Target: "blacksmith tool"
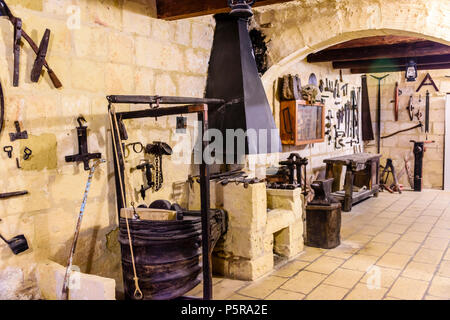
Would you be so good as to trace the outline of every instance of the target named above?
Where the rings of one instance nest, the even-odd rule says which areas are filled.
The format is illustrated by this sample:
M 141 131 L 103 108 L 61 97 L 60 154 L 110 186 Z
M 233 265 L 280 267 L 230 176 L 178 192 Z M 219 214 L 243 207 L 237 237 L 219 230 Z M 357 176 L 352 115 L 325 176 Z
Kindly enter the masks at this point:
M 176 121 L 176 132 L 179 133 L 185 133 L 187 128 L 187 118 L 183 116 L 177 116 Z
M 14 123 L 16 130 L 16 132 L 14 133 L 9 133 L 10 138 L 11 142 L 22 139 L 28 139 L 28 135 L 27 131 L 21 131 L 20 125 L 18 121 L 15 121 Z
M 342 68 L 341 70 L 340 68 L 339 75 L 339 79 L 342 84 L 343 81 Z
M 9 240 L 5 239 L 0 233 L 0 238 L 5 242 L 15 255 L 17 255 L 29 249 L 29 247 L 26 239 L 24 235 L 19 235 Z
M 400 130 L 395 132 L 382 137 L 381 138 L 381 139 L 385 139 L 393 136 L 399 134 L 399 133 L 408 131 L 412 130 L 416 128 L 422 128 L 423 126 L 422 122 L 418 121 L 420 122 L 416 125 L 412 127 Z
M 314 197 L 312 201 L 307 204 L 309 205 L 314 205 L 327 206 L 332 204 L 333 203 L 337 202 L 337 200 L 331 195 L 334 178 L 329 178 L 331 179 L 325 179 L 313 181 L 311 184 L 311 188 L 314 190 Z
M 413 116 L 414 116 L 413 112 L 414 108 L 413 103 L 413 95 L 410 95 L 409 102 L 408 101 L 408 106 L 405 108 L 408 110 L 408 114 L 411 121 L 413 121 Z
M 434 89 L 438 92 L 439 92 L 439 90 L 435 83 L 431 77 L 429 73 L 427 73 L 423 80 L 417 89 L 416 92 L 419 92 L 422 87 L 425 86 L 433 86 Z M 429 82 L 425 82 L 428 80 L 429 80 Z
M 91 185 L 92 180 L 96 169 L 100 164 L 106 162 L 105 160 L 101 159 L 100 160 L 96 160 L 90 170 L 82 202 L 78 218 L 73 240 L 72 244 L 67 263 L 67 266 L 64 278 L 62 290 L 62 300 L 67 300 L 69 292 L 69 285 L 70 275 L 72 271 L 73 256 L 74 256 L 79 235 L 87 201 L 88 195 Z
M 39 79 L 41 75 L 44 64 L 50 38 L 50 30 L 46 29 L 44 33 L 43 37 L 40 43 L 39 49 L 35 60 L 34 63 L 31 74 L 31 81 L 34 82 L 38 82 Z
M 28 191 L 25 190 L 25 191 L 12 192 L 8 193 L 1 193 L 0 195 L 0 199 L 6 199 L 10 198 L 24 195 L 28 194 Z
M 320 79 L 319 84 L 319 88 L 320 92 L 323 92 L 324 88 L 324 83 L 322 79 Z
M 343 96 L 347 96 L 348 92 L 348 83 L 344 84 L 341 88 L 341 89 L 343 92 Z
M 394 117 L 395 121 L 398 121 L 398 110 L 399 96 L 401 93 L 400 89 L 399 91 L 399 86 L 397 81 L 395 85 L 394 96 Z
M 129 156 L 130 152 L 129 147 L 131 146 L 133 150 L 136 154 L 142 153 L 144 149 L 144 147 L 142 143 L 140 142 L 136 142 L 134 143 L 130 143 L 125 145 L 126 154 L 124 155 L 126 159 Z
M 88 153 L 87 134 L 87 126 L 83 126 L 81 122 L 87 122 L 83 116 L 77 118 L 78 125 L 77 130 L 79 153 L 75 155 L 66 156 L 65 159 L 66 162 L 84 162 L 84 170 L 90 170 L 89 163 L 91 159 L 101 159 L 101 153 Z
M 18 169 L 21 169 L 20 162 L 19 164 L 19 160 L 20 159 L 16 158 L 16 165 Z
M 159 141 L 155 141 L 151 144 L 147 144 L 145 148 L 145 153 L 155 155 L 155 182 L 154 187 L 155 192 L 161 190 L 163 183 L 163 177 L 162 156 L 164 155 L 168 156 L 173 154 L 172 148 L 166 143 Z
M 362 104 L 361 109 L 362 115 L 361 119 L 362 131 L 362 141 L 369 141 L 374 140 L 374 136 L 373 132 L 370 108 L 368 91 L 367 82 L 367 76 L 362 74 L 361 78 L 362 92 Z
M 334 87 L 335 95 L 335 97 L 340 98 L 340 90 L 339 81 L 340 80 L 336 79 Z
M 8 158 L 12 158 L 12 154 L 13 148 L 12 146 L 4 146 L 4 148 L 3 149 L 6 154 L 7 152 Z
M 144 170 L 147 182 L 147 186 L 141 185 L 140 193 L 143 200 L 145 200 L 146 195 L 146 191 L 152 188 L 155 184 L 152 180 L 152 171 L 150 170 L 154 169 L 154 166 L 147 161 L 146 160 L 136 167 L 136 169 L 140 170 Z
M 415 159 L 414 164 L 414 191 L 422 191 L 423 181 L 422 182 L 423 176 L 423 161 L 424 153 L 426 150 L 425 144 L 434 143 L 434 141 L 420 141 L 410 140 L 410 142 L 414 143 L 414 146 L 413 151 Z
M 425 133 L 428 134 L 429 132 L 429 121 L 430 115 L 429 117 L 430 107 L 430 94 L 428 90 L 426 92 L 426 98 L 425 115 Z
M 3 88 L 2 87 L 1 80 L 0 82 L 0 135 L 1 133 L 3 128 L 4 120 L 5 111 L 4 102 Z
M 29 158 L 30 158 L 32 154 L 32 150 L 27 147 L 25 147 L 24 152 L 24 160 L 29 160 Z
M 377 142 L 377 151 L 378 155 L 380 153 L 381 143 L 381 80 L 382 80 L 388 76 L 390 75 L 388 74 L 385 75 L 381 77 L 377 77 L 372 75 L 370 76 L 378 80 L 378 87 L 377 106 L 377 127 L 378 131 Z
M 39 53 L 39 48 L 29 35 L 22 29 L 22 20 L 14 16 L 8 7 L 4 0 L 0 0 L 0 16 L 6 16 L 14 26 L 14 67 L 13 82 L 13 86 L 18 86 L 19 78 L 19 68 L 20 48 L 21 38 L 23 37 L 29 44 L 33 51 L 37 54 Z M 53 70 L 49 67 L 48 63 L 44 59 L 44 65 L 47 69 L 48 73 L 53 84 L 57 88 L 63 87 L 60 81 L 57 77 Z

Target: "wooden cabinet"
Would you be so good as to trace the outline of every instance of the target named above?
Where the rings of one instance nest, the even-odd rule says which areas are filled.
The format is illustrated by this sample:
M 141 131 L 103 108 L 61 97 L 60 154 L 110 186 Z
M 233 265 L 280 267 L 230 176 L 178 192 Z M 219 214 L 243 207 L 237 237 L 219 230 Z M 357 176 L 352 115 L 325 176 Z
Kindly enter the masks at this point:
M 289 101 L 282 101 L 280 109 L 280 134 L 283 145 L 301 145 L 313 143 L 324 142 L 325 130 L 325 109 L 324 105 L 319 103 L 313 104 L 309 104 L 303 100 L 293 100 Z

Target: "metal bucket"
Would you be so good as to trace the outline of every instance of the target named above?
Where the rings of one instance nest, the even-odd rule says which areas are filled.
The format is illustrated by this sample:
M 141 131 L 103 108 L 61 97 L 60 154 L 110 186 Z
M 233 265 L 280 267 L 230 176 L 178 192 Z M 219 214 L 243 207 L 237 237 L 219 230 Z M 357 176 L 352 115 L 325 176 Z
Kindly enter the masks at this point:
M 144 300 L 165 300 L 180 297 L 198 285 L 201 280 L 201 265 L 200 261 L 201 251 L 201 217 L 185 215 L 184 220 L 160 221 L 133 219 L 128 219 L 133 247 L 137 274 Z M 121 247 L 125 297 L 129 299 L 134 299 L 135 286 L 126 222 L 125 218 L 120 218 L 120 227 L 119 240 Z

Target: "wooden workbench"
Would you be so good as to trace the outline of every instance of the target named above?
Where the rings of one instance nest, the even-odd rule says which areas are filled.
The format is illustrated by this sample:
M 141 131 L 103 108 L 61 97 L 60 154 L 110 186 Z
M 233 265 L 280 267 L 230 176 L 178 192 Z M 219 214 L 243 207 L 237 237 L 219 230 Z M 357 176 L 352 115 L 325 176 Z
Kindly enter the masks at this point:
M 334 178 L 332 190 L 332 195 L 343 203 L 342 209 L 347 212 L 351 210 L 353 204 L 372 196 L 378 196 L 379 188 L 379 163 L 381 156 L 380 154 L 358 153 L 359 154 L 346 155 L 323 160 L 326 165 L 326 178 Z M 340 184 L 342 168 L 344 166 L 346 167 L 346 171 L 343 191 L 340 190 Z M 365 185 L 367 189 L 354 192 L 354 187 L 362 188 Z

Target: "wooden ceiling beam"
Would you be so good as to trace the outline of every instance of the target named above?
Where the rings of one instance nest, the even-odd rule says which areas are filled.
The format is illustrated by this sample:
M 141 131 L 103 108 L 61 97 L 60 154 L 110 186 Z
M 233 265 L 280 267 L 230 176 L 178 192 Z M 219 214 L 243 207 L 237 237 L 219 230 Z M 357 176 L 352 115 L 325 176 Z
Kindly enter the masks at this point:
M 157 10 L 157 15 L 159 19 L 174 20 L 218 13 L 228 12 L 230 11 L 227 0 L 156 0 Z M 253 7 L 289 2 L 293 0 L 257 0 Z
M 354 48 L 334 49 L 327 49 L 311 54 L 307 56 L 307 62 L 314 62 L 345 61 L 358 60 L 381 59 L 409 57 L 450 54 L 450 46 L 430 41 L 420 41 L 422 42 L 408 43 L 403 43 L 392 45 L 371 46 Z
M 371 46 L 386 45 L 391 45 L 401 43 L 409 43 L 414 42 L 425 41 L 425 39 L 415 37 L 403 36 L 386 35 L 384 36 L 375 36 L 359 38 L 348 41 L 332 46 L 326 49 L 335 49 L 350 48 Z
M 368 67 L 364 68 L 356 68 L 350 69 L 351 74 L 357 74 L 378 73 L 393 72 L 406 71 L 406 68 L 403 66 L 394 66 L 390 67 L 378 67 L 372 68 Z M 446 69 L 450 69 L 450 63 L 445 63 L 443 64 L 418 65 L 418 70 L 429 70 Z
M 358 60 L 346 61 L 333 61 L 332 65 L 334 69 L 362 68 L 375 67 L 385 67 L 404 66 L 408 63 L 411 58 L 409 57 L 400 57 L 402 58 L 386 59 Z M 450 53 L 445 55 L 437 55 L 429 56 L 413 57 L 414 61 L 419 65 L 439 64 L 450 63 Z

